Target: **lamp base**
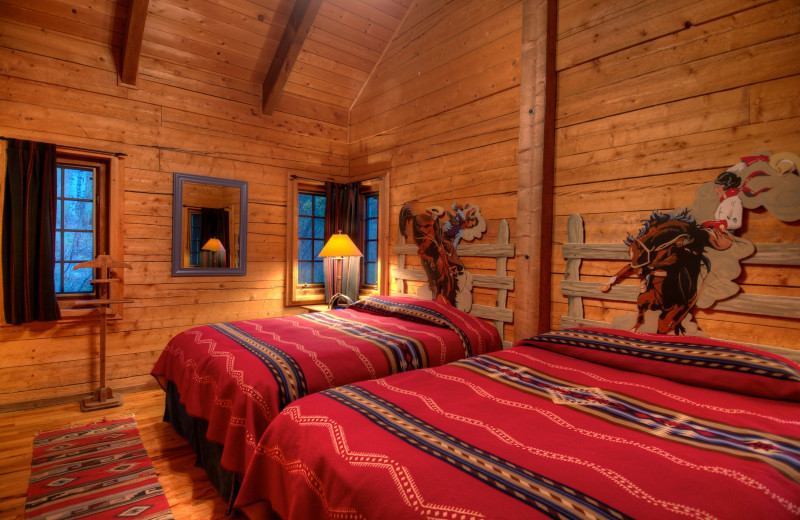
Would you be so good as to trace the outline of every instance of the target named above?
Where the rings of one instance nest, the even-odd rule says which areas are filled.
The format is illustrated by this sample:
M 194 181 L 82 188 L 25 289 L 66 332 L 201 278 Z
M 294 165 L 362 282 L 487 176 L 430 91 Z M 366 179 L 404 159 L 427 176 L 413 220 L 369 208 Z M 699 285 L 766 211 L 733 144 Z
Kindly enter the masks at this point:
M 111 388 L 105 387 L 101 387 L 94 392 L 92 396 L 84 398 L 81 403 L 81 411 L 85 412 L 90 411 L 115 407 L 121 406 L 125 403 L 122 396 L 114 396 Z
M 341 293 L 335 293 L 331 298 L 329 302 L 329 309 L 333 309 L 344 308 L 353 303 L 353 300 L 347 296 Z

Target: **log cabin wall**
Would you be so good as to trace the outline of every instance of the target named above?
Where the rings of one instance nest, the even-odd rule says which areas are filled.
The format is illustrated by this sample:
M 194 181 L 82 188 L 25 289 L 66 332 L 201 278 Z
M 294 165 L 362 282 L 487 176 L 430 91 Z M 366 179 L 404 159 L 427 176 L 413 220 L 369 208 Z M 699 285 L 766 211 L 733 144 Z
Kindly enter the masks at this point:
M 154 384 L 150 371 L 159 353 L 174 334 L 196 324 L 283 315 L 287 174 L 323 174 L 342 179 L 347 173 L 347 114 L 295 101 L 292 94 L 285 96 L 271 117 L 260 113 L 261 83 L 245 75 L 244 63 L 230 62 L 237 54 L 210 57 L 199 44 L 185 63 L 172 59 L 157 39 L 171 36 L 153 31 L 154 40 L 146 40 L 136 89 L 118 85 L 114 42 L 101 39 L 102 29 L 119 23 L 115 2 L 93 2 L 90 9 L 56 10 L 47 2 L 8 2 L 0 6 L 0 135 L 124 154 L 124 260 L 134 268 L 125 273 L 125 297 L 135 301 L 126 305 L 123 319 L 110 324 L 108 343 L 108 385 L 116 390 Z M 173 171 L 249 182 L 247 275 L 225 277 L 171 277 L 172 197 Z M 98 369 L 96 359 L 98 320 L 94 319 L 0 327 L 0 409 L 30 406 L 76 395 L 86 395 L 97 387 Z M 181 17 L 181 8 L 155 0 L 151 5 L 150 24 L 167 24 L 170 17 Z M 216 12 L 216 24 L 236 21 L 235 13 Z M 197 30 L 186 24 L 186 38 L 198 38 Z M 302 116 L 315 111 L 317 120 Z
M 375 71 L 350 112 L 350 175 L 355 176 L 391 174 L 390 240 L 397 244 L 400 207 L 408 201 L 414 213 L 423 213 L 426 207 L 438 205 L 449 211 L 452 203 L 477 204 L 487 221 L 486 242 L 496 243 L 500 219 L 509 220 L 512 236 L 516 217 L 517 151 L 519 132 L 519 105 L 522 2 L 515 0 L 467 0 L 456 2 L 444 0 L 428 0 L 414 3 Z M 472 273 L 495 274 L 495 259 L 470 259 L 464 265 Z M 497 292 L 475 288 L 474 303 L 494 305 Z M 408 255 L 406 267 L 419 268 L 418 258 Z M 506 339 L 513 334 L 513 325 L 506 325 Z M 514 275 L 514 262 L 512 258 L 508 265 L 510 277 Z M 392 257 L 391 265 L 397 267 L 397 257 Z M 515 305 L 510 297 L 508 307 Z
M 414 210 L 457 202 L 478 204 L 488 221 L 488 242 L 495 242 L 499 218 L 508 220 L 515 243 L 520 105 L 520 66 L 523 4 L 532 0 L 418 0 L 397 11 L 398 27 L 387 48 L 369 48 L 377 67 L 353 62 L 351 73 L 367 84 L 353 93 L 336 90 L 342 101 L 353 95 L 353 105 L 341 111 L 307 102 L 311 80 L 291 77 L 273 115 L 260 114 L 261 83 L 227 60 L 250 51 L 250 62 L 264 61 L 258 50 L 237 48 L 235 54 L 219 56 L 196 44 L 189 60 L 170 57 L 166 44 L 181 37 L 161 30 L 170 18 L 183 19 L 178 3 L 152 0 L 150 39 L 145 40 L 136 88 L 118 85 L 115 60 L 121 32 L 117 2 L 93 2 L 91 9 L 56 9 L 53 2 L 8 0 L 0 10 L 0 135 L 125 154 L 124 260 L 134 266 L 126 275 L 125 297 L 135 299 L 110 329 L 109 386 L 123 388 L 152 383 L 148 372 L 161 349 L 173 334 L 195 324 L 283 314 L 287 173 L 359 178 L 391 174 L 390 240 L 397 240 L 399 206 L 410 201 Z M 799 152 L 800 8 L 796 1 L 703 0 L 694 2 L 561 0 L 558 5 L 556 153 L 552 266 L 551 324 L 556 329 L 567 304 L 558 289 L 565 268 L 560 247 L 569 213 L 584 215 L 587 242 L 620 242 L 652 210 L 691 205 L 696 187 L 736 162 L 741 155 L 761 150 Z M 240 277 L 174 278 L 170 276 L 172 177 L 173 171 L 249 181 L 248 275 Z M 89 393 L 96 386 L 96 323 L 64 322 L 0 328 L 0 409 L 26 406 L 48 399 Z M 798 339 L 799 324 L 775 319 L 769 328 L 726 313 L 700 312 L 697 321 L 710 335 L 788 346 Z M 748 265 L 739 280 L 747 292 L 798 295 L 799 271 Z M 762 212 L 750 211 L 743 235 L 757 242 L 799 241 L 797 224 L 781 224 Z M 584 261 L 583 280 L 603 281 L 620 266 L 617 262 Z M 606 321 L 631 305 L 587 301 L 586 317 Z M 316 47 L 334 43 L 333 6 L 325 5 L 325 24 Z M 468 270 L 493 273 L 493 261 L 472 260 Z M 527 308 L 514 308 L 517 323 L 535 318 Z M 214 9 L 214 24 L 226 24 L 230 12 Z M 491 295 L 477 292 L 475 301 L 490 304 Z M 113 28 L 111 40 L 95 27 Z M 302 73 L 322 70 L 304 62 Z M 291 2 L 280 2 L 287 18 Z M 256 25 L 255 16 L 247 15 L 244 23 Z
M 800 4 L 796 0 L 750 1 L 733 0 L 688 2 L 563 0 L 559 3 L 557 68 L 558 86 L 557 101 L 551 325 L 557 328 L 568 303 L 559 290 L 565 267 L 560 245 L 565 240 L 568 215 L 579 212 L 585 220 L 585 242 L 620 243 L 628 233 L 635 234 L 650 211 L 692 206 L 698 186 L 711 180 L 744 157 L 759 151 L 800 153 L 800 59 Z M 757 324 L 745 315 L 703 309 L 695 314 L 699 328 L 711 336 L 752 343 L 800 348 L 800 322 L 788 319 L 759 319 Z M 745 293 L 800 296 L 800 269 L 746 264 L 737 281 Z M 745 212 L 745 226 L 738 234 L 756 243 L 800 242 L 800 222 L 783 223 L 762 210 Z M 632 312 L 632 303 L 584 299 L 585 318 L 609 322 L 620 312 Z M 620 268 L 623 262 L 583 261 L 581 280 L 603 282 Z

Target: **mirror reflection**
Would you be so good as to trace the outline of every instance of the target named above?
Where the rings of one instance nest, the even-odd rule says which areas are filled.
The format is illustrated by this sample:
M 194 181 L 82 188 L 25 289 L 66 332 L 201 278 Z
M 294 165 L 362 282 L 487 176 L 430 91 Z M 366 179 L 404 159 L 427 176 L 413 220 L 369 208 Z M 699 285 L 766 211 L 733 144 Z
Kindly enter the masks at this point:
M 196 275 L 245 274 L 245 255 L 247 187 L 246 182 L 176 173 L 174 187 L 175 198 L 173 216 L 173 275 Z

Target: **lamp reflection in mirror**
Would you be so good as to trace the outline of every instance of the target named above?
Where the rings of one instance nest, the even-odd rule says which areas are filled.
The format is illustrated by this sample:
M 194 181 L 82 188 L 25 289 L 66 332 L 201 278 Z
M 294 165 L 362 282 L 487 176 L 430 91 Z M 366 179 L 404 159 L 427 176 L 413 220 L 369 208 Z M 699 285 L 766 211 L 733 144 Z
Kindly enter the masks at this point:
M 322 258 L 329 257 L 334 258 L 335 278 L 336 282 L 334 288 L 334 293 L 328 303 L 330 308 L 334 308 L 339 302 L 343 300 L 349 304 L 353 300 L 341 293 L 342 287 L 342 279 L 343 261 L 344 257 L 363 256 L 361 252 L 348 235 L 340 232 L 333 234 L 317 256 Z
M 211 266 L 214 267 L 225 266 L 225 256 L 226 250 L 220 240 L 212 236 L 201 249 L 211 255 L 212 259 Z

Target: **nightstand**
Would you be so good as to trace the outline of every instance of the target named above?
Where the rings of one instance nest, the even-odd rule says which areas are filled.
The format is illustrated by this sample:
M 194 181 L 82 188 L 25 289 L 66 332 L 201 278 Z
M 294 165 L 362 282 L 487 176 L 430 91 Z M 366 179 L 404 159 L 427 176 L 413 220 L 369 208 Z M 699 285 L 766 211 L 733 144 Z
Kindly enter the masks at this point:
M 326 304 L 312 304 L 310 305 L 302 305 L 301 308 L 305 309 L 310 312 L 322 312 L 330 310 L 328 305 Z

